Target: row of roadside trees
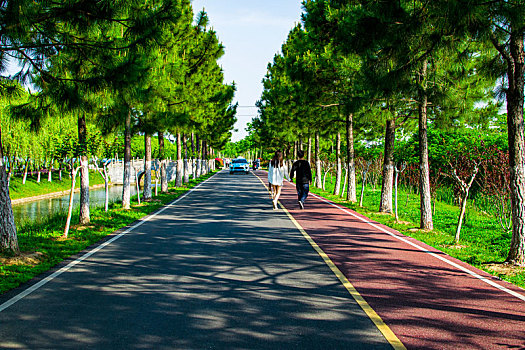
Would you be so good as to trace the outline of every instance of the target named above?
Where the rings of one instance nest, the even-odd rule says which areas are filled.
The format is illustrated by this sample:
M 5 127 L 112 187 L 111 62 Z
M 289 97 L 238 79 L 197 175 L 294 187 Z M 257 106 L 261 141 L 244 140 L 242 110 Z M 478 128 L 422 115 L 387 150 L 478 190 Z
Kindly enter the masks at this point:
M 490 160 L 500 152 L 507 154 L 508 163 L 503 171 L 507 173 L 512 212 L 512 239 L 507 261 L 520 265 L 525 265 L 525 146 L 523 116 L 525 57 L 523 41 L 525 32 L 525 7 L 519 2 L 483 2 L 467 0 L 422 2 L 418 1 L 368 1 L 304 0 L 303 22 L 291 30 L 287 40 L 268 68 L 261 99 L 258 103 L 259 115 L 250 125 L 251 137 L 259 145 L 267 145 L 271 149 L 284 149 L 291 159 L 297 148 L 308 148 L 308 154 L 314 154 L 316 173 L 322 174 L 320 156 L 324 140 L 330 140 L 335 154 L 334 166 L 337 170 L 336 191 L 340 189 L 342 162 L 341 150 L 345 149 L 347 201 L 357 201 L 355 144 L 370 146 L 380 141 L 382 147 L 382 189 L 379 211 L 393 213 L 393 187 L 400 151 L 395 144 L 412 138 L 417 150 L 404 158 L 417 162 L 420 202 L 420 229 L 433 230 L 432 203 L 433 174 L 441 167 L 462 190 L 462 199 L 468 194 L 468 184 L 481 167 L 481 159 Z M 506 102 L 506 143 L 498 148 L 478 144 L 476 148 L 464 149 L 435 145 L 446 155 L 438 164 L 429 162 L 429 130 L 469 130 L 477 127 L 496 134 L 500 105 L 498 101 Z M 445 133 L 443 146 L 458 141 Z M 316 186 L 322 187 L 321 176 L 316 176 Z
M 7 118 L 29 121 L 30 129 L 40 134 L 54 132 L 48 125 L 58 125 L 64 119 L 73 120 L 78 137 L 74 157 L 80 159 L 80 224 L 89 224 L 89 162 L 95 156 L 89 135 L 115 135 L 122 139 L 124 167 L 122 204 L 125 209 L 130 209 L 131 143 L 133 134 L 139 133 L 144 136 L 145 180 L 145 199 L 151 198 L 151 188 L 152 134 L 158 136 L 158 155 L 161 161 L 161 176 L 166 177 L 165 135 L 173 135 L 177 141 L 177 158 L 181 160 L 184 141 L 193 141 L 201 158 L 207 158 L 211 150 L 221 148 L 229 140 L 235 119 L 236 107 L 232 103 L 235 85 L 225 83 L 222 70 L 217 61 L 225 51 L 215 32 L 209 28 L 207 14 L 201 11 L 196 17 L 189 0 L 119 1 L 89 1 L 81 0 L 61 2 L 14 0 L 5 3 L 0 12 L 0 20 L 3 30 L 0 45 L 2 50 L 1 63 L 4 67 L 9 60 L 18 62 L 20 66 L 18 73 L 0 79 L 0 96 L 7 106 Z M 9 194 L 4 147 L 0 144 L 0 248 L 19 253 Z M 8 128 L 2 119 L 0 140 L 13 135 L 1 133 Z M 29 84 L 35 92 L 28 94 L 20 83 Z M 167 192 L 167 185 L 161 188 Z

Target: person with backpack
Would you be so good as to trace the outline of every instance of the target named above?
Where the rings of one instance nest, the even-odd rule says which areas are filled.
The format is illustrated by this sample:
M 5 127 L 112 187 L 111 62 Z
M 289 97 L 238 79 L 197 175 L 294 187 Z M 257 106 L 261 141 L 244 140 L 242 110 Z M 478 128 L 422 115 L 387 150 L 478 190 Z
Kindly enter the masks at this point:
M 309 162 L 304 159 L 304 151 L 300 149 L 297 153 L 299 160 L 293 163 L 290 174 L 290 179 L 294 179 L 294 173 L 296 176 L 296 188 L 298 196 L 298 202 L 300 209 L 304 209 L 304 202 L 308 196 L 309 190 L 309 185 L 312 180 L 311 168 Z

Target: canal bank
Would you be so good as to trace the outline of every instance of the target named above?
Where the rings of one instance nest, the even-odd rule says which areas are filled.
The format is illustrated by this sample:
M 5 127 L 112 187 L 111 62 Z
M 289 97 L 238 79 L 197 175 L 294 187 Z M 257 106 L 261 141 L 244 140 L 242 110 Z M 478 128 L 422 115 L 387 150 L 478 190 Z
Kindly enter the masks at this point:
M 60 191 L 37 196 L 18 199 L 12 202 L 13 215 L 17 226 L 39 222 L 43 222 L 57 214 L 64 214 L 68 212 L 70 191 Z M 90 186 L 89 197 L 89 204 L 91 209 L 104 206 L 106 196 L 104 184 Z M 109 186 L 108 193 L 109 204 L 121 200 L 122 196 L 122 191 L 123 185 L 114 185 Z M 76 210 L 80 204 L 80 192 L 77 188 L 74 193 L 73 204 L 73 210 Z M 132 185 L 131 190 L 131 196 L 136 196 L 136 188 Z
M 63 190 L 65 191 L 61 191 L 35 196 L 22 198 L 14 199 L 11 200 L 11 204 L 14 206 L 26 203 L 42 200 L 46 199 L 50 199 L 64 196 L 70 194 L 70 190 Z M 97 184 L 99 185 L 90 186 L 90 191 L 93 190 L 97 189 L 104 188 L 105 184 Z M 77 193 L 80 191 L 80 188 L 75 188 L 74 192 Z M 111 183 L 110 186 L 114 186 Z

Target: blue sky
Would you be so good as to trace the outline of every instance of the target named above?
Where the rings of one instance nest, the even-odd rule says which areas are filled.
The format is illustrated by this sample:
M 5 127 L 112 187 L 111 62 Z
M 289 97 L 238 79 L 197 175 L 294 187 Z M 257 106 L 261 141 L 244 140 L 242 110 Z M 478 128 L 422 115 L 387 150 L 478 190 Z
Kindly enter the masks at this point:
M 301 0 L 192 0 L 193 7 L 195 14 L 204 8 L 210 19 L 210 24 L 217 33 L 218 37 L 225 47 L 225 54 L 218 63 L 223 67 L 226 82 L 236 81 L 237 90 L 234 102 L 239 102 L 238 115 L 238 121 L 235 127 L 238 131 L 233 133 L 232 141 L 238 141 L 246 135 L 245 129 L 247 124 L 257 113 L 255 106 L 256 101 L 260 99 L 262 91 L 262 80 L 266 72 L 267 64 L 272 61 L 275 54 L 280 51 L 281 45 L 285 41 L 290 30 L 295 24 L 300 22 L 301 6 Z

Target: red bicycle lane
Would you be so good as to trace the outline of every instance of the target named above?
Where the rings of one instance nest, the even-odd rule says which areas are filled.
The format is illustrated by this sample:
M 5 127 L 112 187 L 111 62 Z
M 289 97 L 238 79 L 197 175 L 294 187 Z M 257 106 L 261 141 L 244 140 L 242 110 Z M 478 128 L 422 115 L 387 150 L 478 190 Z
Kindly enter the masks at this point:
M 346 208 L 342 208 L 321 197 L 310 195 L 303 210 L 299 209 L 294 184 L 285 182 L 280 201 L 306 232 L 328 256 L 408 349 L 525 349 L 525 290 L 498 279 L 425 244 L 369 219 Z M 259 174 L 263 179 L 265 174 Z

